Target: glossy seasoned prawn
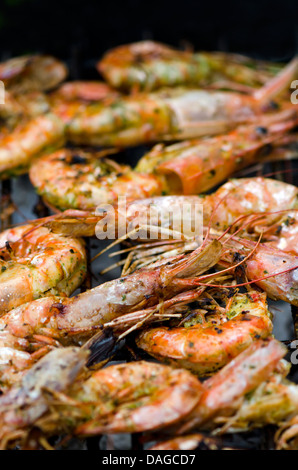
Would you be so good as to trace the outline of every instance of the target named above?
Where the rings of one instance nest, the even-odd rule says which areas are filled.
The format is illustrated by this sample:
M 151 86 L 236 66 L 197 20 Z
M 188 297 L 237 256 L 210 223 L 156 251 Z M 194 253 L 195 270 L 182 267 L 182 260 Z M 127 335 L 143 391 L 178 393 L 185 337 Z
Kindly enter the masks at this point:
M 157 177 L 162 174 L 166 181 L 164 192 L 187 195 L 204 193 L 224 180 L 237 171 L 251 164 L 262 160 L 263 152 L 268 150 L 268 145 L 278 141 L 284 133 L 297 124 L 296 112 L 278 113 L 273 116 L 261 119 L 258 124 L 240 126 L 230 133 L 211 138 L 200 139 L 187 141 L 165 147 L 160 143 L 140 159 L 135 169 L 140 172 L 154 173 Z
M 67 237 L 52 233 L 45 227 L 33 228 L 31 224 L 5 230 L 0 235 L 1 272 L 0 277 L 0 310 L 1 314 L 29 301 L 49 294 L 70 295 L 83 280 L 86 272 L 86 256 L 83 242 L 79 239 Z
M 297 217 L 298 201 L 298 191 L 296 186 L 269 178 L 257 177 L 251 178 L 232 179 L 221 187 L 214 193 L 205 197 L 204 202 L 204 220 L 206 224 L 210 224 L 215 230 L 225 230 L 232 224 L 234 229 L 239 229 L 243 223 L 242 237 L 249 238 L 264 233 L 262 238 L 266 243 L 266 245 L 296 255 L 298 254 L 297 246 L 298 221 Z
M 143 41 L 117 47 L 107 52 L 97 64 L 97 69 L 113 87 L 125 90 L 143 90 L 150 91 L 164 86 L 193 85 L 205 85 L 216 80 L 228 80 L 250 86 L 258 86 L 266 81 L 280 70 L 280 66 L 273 64 L 265 64 L 245 57 L 232 54 L 214 53 L 195 53 L 184 51 L 180 51 L 160 43 L 152 41 Z
M 11 133 L 3 136 L 0 140 L 0 178 L 8 178 L 25 172 L 34 159 L 46 152 L 52 151 L 63 144 L 65 140 L 64 135 L 64 124 L 57 116 L 51 113 L 45 113 L 47 114 L 38 116 L 19 126 Z
M 162 326 L 146 329 L 140 332 L 136 341 L 137 345 L 156 358 L 171 364 L 188 369 L 202 376 L 210 374 L 223 366 L 247 347 L 257 338 L 265 338 L 272 333 L 272 324 L 269 311 L 266 302 L 266 294 L 252 291 L 248 294 L 239 294 L 234 296 L 225 311 L 208 310 L 199 310 L 197 314 L 195 310 L 190 312 L 181 326 L 175 327 Z
M 204 221 L 217 230 L 226 230 L 232 223 L 234 229 L 241 227 L 246 216 L 250 216 L 244 223 L 245 232 L 240 232 L 241 238 L 235 237 L 225 244 L 227 250 L 223 254 L 222 261 L 225 257 L 228 264 L 232 261 L 238 248 L 240 254 L 244 255 L 246 250 L 252 250 L 254 242 L 244 239 L 248 236 L 263 234 L 262 240 L 265 241 L 245 263 L 246 274 L 250 280 L 261 278 L 277 271 L 282 272 L 289 266 L 298 266 L 297 253 L 297 187 L 280 181 L 266 178 L 244 178 L 239 180 L 234 179 L 224 185 L 212 195 L 206 197 L 204 205 Z M 276 277 L 268 278 L 258 283 L 268 294 L 273 299 L 279 298 L 295 304 L 297 289 L 297 269 Z
M 246 256 L 250 253 L 253 253 L 242 265 L 249 282 L 254 282 L 265 291 L 270 298 L 274 300 L 283 300 L 294 305 L 298 305 L 298 285 L 297 281 L 298 263 L 298 257 L 263 243 L 257 246 L 256 242 L 239 238 L 233 237 L 233 241 L 225 243 L 225 248 L 222 252 L 221 260 L 219 264 L 224 267 L 231 266 L 234 260 Z
M 0 64 L 0 80 L 4 82 L 5 88 L 19 94 L 30 91 L 46 91 L 52 89 L 65 79 L 68 73 L 68 71 L 64 63 L 51 56 L 41 55 L 27 55 L 10 59 Z
M 205 90 L 191 89 L 163 89 L 153 93 L 142 93 L 114 100 L 110 105 L 98 104 L 87 105 L 84 110 L 78 112 L 70 121 L 67 127 L 67 136 L 70 141 L 79 144 L 125 147 L 150 142 L 165 140 L 182 140 L 207 135 L 225 133 L 240 124 L 253 122 L 263 114 L 274 96 L 286 87 L 295 74 L 298 60 L 294 60 L 281 73 L 252 96 L 229 92 L 213 92 Z M 280 104 L 286 108 L 292 106 Z
M 242 238 L 251 238 L 263 234 L 262 239 L 268 246 L 297 256 L 298 252 L 297 246 L 298 222 L 297 210 L 298 206 L 298 191 L 296 186 L 268 178 L 257 177 L 251 178 L 232 179 L 221 187 L 214 193 L 204 198 L 204 221 L 206 225 L 210 224 L 216 230 L 223 231 L 230 227 L 234 230 L 243 229 L 240 233 Z
M 202 393 L 202 386 L 191 374 L 182 369 L 175 370 L 169 367 L 149 362 L 142 361 L 112 366 L 96 372 L 84 383 L 69 396 L 80 402 L 87 399 L 91 405 L 87 412 L 82 408 L 82 419 L 76 419 L 74 433 L 81 436 L 99 434 L 103 432 L 107 433 L 124 432 L 138 432 L 157 429 L 178 421 L 189 413 L 197 403 Z M 45 426 L 45 430 L 48 423 L 45 418 Z M 118 401 L 115 407 L 115 399 Z
M 203 390 L 202 386 L 198 380 L 188 372 L 182 369 L 173 369 L 164 365 L 142 361 L 125 364 L 114 365 L 94 373 L 89 379 L 70 394 L 70 398 L 83 402 L 87 399 L 91 405 L 87 413 L 82 405 L 82 420 L 76 418 L 74 434 L 83 436 L 103 433 L 128 432 L 140 432 L 148 430 L 155 430 L 180 421 L 184 417 L 191 411 L 198 402 Z M 44 430 L 47 426 L 47 419 L 45 423 Z M 107 396 L 111 399 L 105 402 Z
M 255 427 L 260 427 L 266 424 L 274 424 L 280 426 L 287 420 L 290 427 L 291 423 L 291 418 L 298 413 L 298 388 L 296 384 L 288 380 L 284 377 L 288 372 L 290 364 L 285 364 L 285 370 L 281 372 L 277 371 L 271 375 L 268 379 L 259 385 L 252 393 L 247 395 L 235 415 L 227 419 L 222 417 L 219 421 L 223 426 L 222 432 L 230 432 L 245 431 L 250 428 L 250 422 Z M 279 445 L 282 445 L 281 440 Z M 290 439 L 290 432 L 288 436 Z
M 163 188 L 160 180 L 153 175 L 135 172 L 127 165 L 119 164 L 115 161 L 103 157 L 103 155 L 109 156 L 109 152 L 89 152 L 82 149 L 62 149 L 52 154 L 43 156 L 30 166 L 30 179 L 38 194 L 42 196 L 45 201 L 58 209 L 63 210 L 70 208 L 88 210 L 92 209 L 103 203 L 112 204 L 117 202 L 119 196 L 124 196 L 129 200 L 161 194 Z

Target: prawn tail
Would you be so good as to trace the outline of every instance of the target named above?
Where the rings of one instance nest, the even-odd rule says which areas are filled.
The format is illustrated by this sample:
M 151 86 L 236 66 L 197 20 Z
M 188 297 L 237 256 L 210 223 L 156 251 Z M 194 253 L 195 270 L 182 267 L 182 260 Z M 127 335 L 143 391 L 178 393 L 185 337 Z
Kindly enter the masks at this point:
M 82 346 L 82 349 L 89 350 L 90 354 L 87 363 L 87 367 L 94 366 L 98 368 L 103 365 L 118 351 L 121 346 L 118 340 L 117 336 L 112 328 L 105 328 L 97 333 L 88 341 Z

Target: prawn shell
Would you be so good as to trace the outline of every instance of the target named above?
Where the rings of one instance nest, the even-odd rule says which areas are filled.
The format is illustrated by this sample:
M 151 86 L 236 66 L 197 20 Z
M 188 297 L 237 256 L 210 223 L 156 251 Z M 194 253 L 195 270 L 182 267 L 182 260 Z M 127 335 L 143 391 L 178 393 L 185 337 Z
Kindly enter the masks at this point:
M 96 408 L 88 420 L 74 429 L 76 435 L 91 435 L 104 433 L 127 432 L 140 432 L 148 430 L 156 430 L 178 421 L 189 413 L 198 402 L 203 392 L 203 388 L 199 381 L 190 373 L 181 369 L 173 369 L 167 366 L 142 361 L 133 363 L 111 366 L 95 373 L 84 385 L 84 395 L 89 397 L 89 403 L 93 401 L 95 408 L 98 398 L 97 391 L 113 396 L 118 403 L 114 405 L 114 411 L 96 415 Z
M 46 91 L 55 87 L 66 78 L 68 71 L 64 63 L 51 56 L 43 55 L 28 55 L 14 58 L 0 64 L 0 78 L 8 89 L 18 93 L 21 93 L 31 91 Z
M 120 164 L 108 159 L 98 157 L 96 152 L 89 152 L 80 150 L 61 149 L 52 154 L 43 156 L 31 165 L 29 174 L 32 184 L 47 203 L 61 210 L 71 208 L 85 210 L 93 209 L 102 204 L 110 204 L 117 203 L 119 196 L 125 197 L 129 200 L 162 194 L 162 184 L 155 176 L 133 172 L 128 165 Z
M 1 251 L 2 259 L 1 264 L 0 287 L 1 297 L 0 310 L 1 314 L 24 303 L 43 296 L 56 293 L 62 295 L 70 295 L 83 280 L 86 274 L 86 254 L 84 244 L 82 240 L 54 234 L 44 227 L 35 228 L 29 224 L 12 229 L 8 229 L 0 234 L 0 246 L 4 247 Z
M 227 134 L 213 138 L 187 141 L 167 147 L 158 146 L 140 160 L 136 168 L 140 171 L 145 170 L 164 175 L 166 179 L 169 191 L 180 192 L 186 195 L 201 193 L 205 192 L 220 183 L 234 172 L 239 170 L 257 161 L 262 161 L 262 152 L 264 147 L 279 139 L 285 133 L 297 124 L 296 113 L 290 111 L 277 114 L 274 123 L 272 117 L 262 119 L 259 124 L 242 126 Z M 264 135 L 259 132 L 261 125 L 265 128 Z
M 257 294 L 252 302 L 249 297 L 239 295 L 230 308 L 236 314 L 230 321 L 228 311 L 226 320 L 216 322 L 214 316 L 204 324 L 198 323 L 191 326 L 169 328 L 165 326 L 154 328 L 150 328 L 141 332 L 136 340 L 137 345 L 156 358 L 176 366 L 188 369 L 202 376 L 209 375 L 226 364 L 243 350 L 247 348 L 255 339 L 268 337 L 271 333 L 273 328 L 266 302 L 266 296 L 262 294 Z
M 29 166 L 35 158 L 46 152 L 52 151 L 63 144 L 65 140 L 64 131 L 64 124 L 57 116 L 51 113 L 48 113 L 31 119 L 26 123 L 18 127 L 9 135 L 2 137 L 1 141 L 0 156 L 0 178 L 6 178 L 26 172 Z
M 268 80 L 280 69 L 281 65 L 257 61 L 241 55 L 214 52 L 210 53 L 203 52 L 197 53 L 185 50 L 179 50 L 159 42 L 146 40 L 119 46 L 106 52 L 96 66 L 97 70 L 113 87 L 129 91 L 144 90 L 149 91 L 164 86 L 194 85 L 198 86 L 209 84 L 216 85 L 218 81 L 218 87 L 223 81 L 223 86 L 233 87 L 237 83 L 249 86 L 259 86 Z
M 204 223 L 208 225 L 210 218 L 213 227 L 219 230 L 225 230 L 236 221 L 237 218 L 241 216 L 259 213 L 264 213 L 269 224 L 272 216 L 265 214 L 268 212 L 277 212 L 276 216 L 273 213 L 273 220 L 280 216 L 277 211 L 293 209 L 297 204 L 298 190 L 296 186 L 270 178 L 258 177 L 250 178 L 232 178 L 212 194 L 204 198 Z

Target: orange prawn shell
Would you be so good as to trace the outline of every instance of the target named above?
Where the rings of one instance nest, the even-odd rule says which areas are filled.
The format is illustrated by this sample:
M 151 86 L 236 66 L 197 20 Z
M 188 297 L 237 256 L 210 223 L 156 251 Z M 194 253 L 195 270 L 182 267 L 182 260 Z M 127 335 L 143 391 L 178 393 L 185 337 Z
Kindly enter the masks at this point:
M 96 153 L 85 152 L 81 150 L 62 149 L 52 154 L 43 156 L 31 166 L 29 176 L 38 193 L 43 196 L 46 202 L 59 209 L 65 209 L 72 208 L 84 210 L 90 210 L 103 203 L 108 204 L 118 203 L 118 196 L 125 196 L 128 200 L 132 200 L 161 194 L 163 186 L 158 178 L 152 175 L 133 172 L 128 165 L 120 164 L 108 159 L 97 157 Z
M 252 300 L 237 313 L 236 317 L 224 322 L 215 321 L 213 317 L 205 324 L 198 323 L 192 326 L 171 328 L 164 327 L 151 328 L 140 333 L 137 339 L 137 345 L 158 359 L 188 368 L 202 375 L 207 375 L 223 366 L 247 347 L 257 338 L 265 338 L 272 333 L 272 324 L 266 303 L 266 295 L 260 293 Z
M 54 234 L 44 227 L 34 228 L 29 224 L 5 231 L 0 234 L 1 257 L 2 255 L 0 283 L 1 297 L 0 313 L 5 312 L 22 304 L 47 294 L 54 293 L 65 295 L 70 295 L 83 280 L 86 272 L 86 256 L 84 244 L 81 240 Z
M 203 392 L 203 387 L 194 375 L 182 369 L 173 369 L 167 366 L 142 361 L 125 364 L 113 365 L 94 373 L 91 378 L 83 384 L 82 393 L 75 394 L 76 399 L 82 397 L 91 404 L 90 412 L 86 418 L 86 422 L 78 426 L 75 430 L 76 435 L 92 435 L 100 433 L 135 432 L 158 429 L 174 423 L 187 415 L 197 404 Z M 105 410 L 105 403 L 109 404 L 107 397 L 113 397 L 113 405 Z M 91 410 L 93 405 L 95 409 Z

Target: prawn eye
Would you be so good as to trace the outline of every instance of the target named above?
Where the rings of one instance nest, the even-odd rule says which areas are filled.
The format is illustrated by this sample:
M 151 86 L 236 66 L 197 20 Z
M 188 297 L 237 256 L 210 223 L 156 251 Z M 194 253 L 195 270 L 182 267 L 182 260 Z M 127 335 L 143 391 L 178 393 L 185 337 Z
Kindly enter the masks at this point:
M 267 128 L 262 126 L 258 126 L 257 128 L 256 126 L 256 132 L 257 134 L 263 136 L 261 135 L 266 135 L 268 132 Z
M 281 107 L 280 106 L 277 102 L 273 101 L 269 101 L 271 102 L 269 104 L 271 109 L 273 110 L 277 110 Z
M 86 158 L 76 154 L 74 155 L 72 155 L 69 162 L 71 164 L 85 164 L 87 160 L 86 159 Z
M 5 241 L 5 247 L 10 254 L 11 252 L 12 254 L 13 250 L 11 246 L 9 241 Z
M 234 252 L 236 253 L 233 253 L 233 261 L 235 262 L 239 262 L 241 261 L 246 257 L 244 256 L 238 252 Z

